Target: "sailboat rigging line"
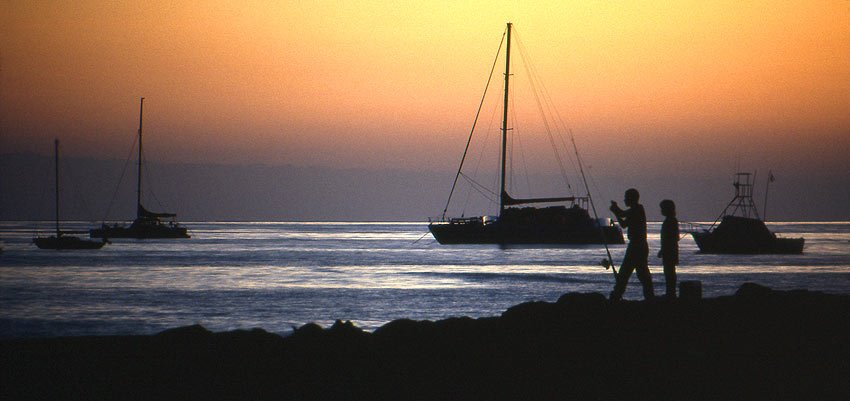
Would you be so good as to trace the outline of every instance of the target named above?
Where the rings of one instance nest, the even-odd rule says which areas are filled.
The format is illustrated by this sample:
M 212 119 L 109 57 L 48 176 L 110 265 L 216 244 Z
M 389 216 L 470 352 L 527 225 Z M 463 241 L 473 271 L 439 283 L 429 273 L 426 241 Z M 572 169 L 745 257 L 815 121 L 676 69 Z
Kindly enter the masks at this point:
M 558 130 L 564 130 L 560 132 L 571 132 L 571 129 L 564 122 L 557 110 L 553 110 L 557 118 L 561 128 Z M 566 142 L 563 135 L 557 135 L 565 151 L 568 151 L 569 147 Z M 570 162 L 572 163 L 573 171 L 578 170 L 577 162 L 573 158 L 569 158 Z M 572 189 L 572 187 L 568 184 L 568 188 Z
M 551 99 L 551 97 L 548 93 L 548 91 L 542 81 L 539 82 L 542 88 L 542 92 L 547 105 L 551 111 L 555 121 L 557 136 L 565 152 L 569 155 L 570 146 L 566 142 L 564 133 L 567 132 L 571 134 L 571 129 L 568 124 L 565 123 L 563 118 L 556 107 L 554 107 L 554 103 Z M 568 157 L 571 163 L 574 171 L 579 170 L 577 161 L 573 157 Z M 569 181 L 567 186 L 572 190 Z
M 553 117 L 553 122 L 556 128 L 555 131 L 562 147 L 566 155 L 569 155 L 570 146 L 566 142 L 564 133 L 568 132 L 572 135 L 570 126 L 565 123 L 563 118 L 557 108 L 555 107 L 551 97 L 543 81 L 540 79 L 538 74 L 534 65 L 528 64 L 534 77 L 541 87 L 540 91 L 543 97 L 545 105 Z M 567 157 L 572 165 L 573 171 L 579 170 L 578 162 L 571 157 Z M 571 183 L 567 179 L 567 186 L 572 191 Z
M 154 192 L 153 185 L 149 184 L 145 187 L 145 193 L 150 194 L 160 211 L 161 210 L 165 209 L 165 205 L 162 204 L 156 196 L 156 192 Z M 150 175 L 150 168 L 146 168 L 143 173 L 145 180 L 149 183 L 153 182 Z M 147 153 L 143 153 L 139 155 L 141 156 L 142 164 L 148 165 Z M 141 200 L 141 197 L 138 198 Z
M 493 74 L 498 61 L 500 51 L 505 39 L 508 29 L 506 28 L 505 32 L 504 32 L 498 48 L 496 54 L 483 94 L 471 128 L 467 143 L 455 178 L 445 207 L 442 215 L 442 219 L 445 220 L 445 216 L 463 166 L 472 138 L 479 116 L 483 106 L 487 91 L 488 91 Z
M 489 139 L 493 131 L 492 127 L 495 119 L 497 108 L 493 108 L 488 124 L 487 128 L 484 132 L 483 146 L 479 154 L 472 172 L 472 177 L 477 177 L 486 153 L 487 144 L 491 142 Z M 464 214 L 468 205 L 469 205 L 473 188 L 470 187 L 466 193 L 466 198 L 461 209 L 461 213 Z M 490 207 L 494 202 L 494 200 L 485 195 L 484 198 L 490 201 Z M 495 175 L 494 179 L 493 188 L 494 188 L 498 185 L 497 178 Z M 471 179 L 468 174 L 466 179 Z M 488 190 L 488 192 L 493 193 L 492 191 Z
M 566 124 L 564 119 L 554 104 L 545 85 L 542 80 L 538 78 L 541 88 L 542 95 L 547 106 L 554 118 L 554 122 L 556 129 L 557 136 L 567 155 L 569 155 L 570 146 L 566 142 L 564 138 L 566 136 L 562 133 L 567 132 L 572 138 L 572 131 L 568 124 Z M 573 171 L 580 169 L 577 163 L 577 161 L 570 157 L 569 159 L 573 166 Z M 535 77 L 539 76 L 533 65 L 529 65 Z M 569 182 L 567 182 L 568 188 L 572 189 Z
M 465 174 L 461 173 L 461 177 L 463 177 L 466 181 L 470 183 L 472 188 L 474 189 L 487 199 L 493 202 L 494 198 L 498 196 L 497 194 L 486 187 Z
M 65 187 L 76 188 L 80 188 L 80 186 L 75 184 L 83 182 L 77 180 L 74 175 L 74 172 L 66 158 L 63 158 L 60 162 L 62 166 L 62 170 L 66 172 L 64 176 L 69 184 Z M 81 207 L 84 216 L 89 217 L 93 215 L 91 210 L 86 202 L 84 197 L 80 197 L 78 191 L 72 191 L 72 195 L 71 198 L 75 206 Z
M 514 92 L 510 92 L 510 114 L 509 121 L 512 121 L 510 131 L 513 131 L 511 135 L 507 137 L 506 146 L 507 146 L 506 155 L 507 159 L 506 160 L 507 166 L 506 170 L 509 175 L 506 179 L 505 187 L 514 193 L 515 189 L 515 184 L 514 175 L 516 170 L 514 167 L 514 155 L 516 147 L 518 133 L 519 131 L 516 127 L 517 122 L 514 101 Z
M 568 188 L 571 187 L 567 178 L 567 172 L 553 136 L 552 131 L 543 106 L 539 96 L 539 91 L 537 88 L 535 76 L 530 65 L 530 59 L 527 54 L 524 45 L 517 34 L 516 44 L 520 51 L 520 55 L 523 60 L 523 65 L 531 87 L 531 91 L 534 96 L 543 124 L 554 153 L 555 158 L 557 162 L 562 175 Z
M 519 150 L 520 159 L 523 165 L 523 173 L 525 180 L 526 188 L 526 192 L 530 194 L 532 193 L 530 180 L 529 173 L 530 169 L 529 169 L 527 161 L 528 159 L 525 154 L 525 148 L 523 138 L 523 136 L 519 135 L 517 130 L 515 131 L 514 136 L 515 145 Z M 516 109 L 514 106 L 514 110 Z
M 161 210 L 165 209 L 164 205 L 160 202 L 155 193 L 152 185 L 148 184 L 150 185 L 147 185 L 147 193 L 149 193 L 159 208 Z M 152 177 L 152 175 L 150 171 L 149 170 L 148 163 L 145 163 L 143 167 L 144 171 L 147 175 L 147 177 Z
M 411 243 L 411 245 L 413 245 L 417 243 L 430 233 L 430 231 L 428 231 L 426 232 L 416 240 Z
M 51 187 L 47 185 L 41 185 L 41 193 L 37 204 L 38 206 L 38 215 L 43 216 L 47 204 L 46 197 Z M 40 178 L 40 182 L 49 182 L 52 174 L 49 168 L 49 163 L 38 163 L 40 164 L 38 177 Z M 37 235 L 41 228 L 39 224 L 33 226 L 33 236 Z M 44 217 L 39 217 L 39 220 L 44 220 Z
M 600 227 L 599 232 L 607 254 L 608 261 L 615 278 L 615 283 L 618 279 L 618 276 L 608 244 L 608 242 L 602 230 L 596 207 L 590 192 L 588 184 L 581 160 L 572 130 L 569 130 L 569 132 L 576 158 L 585 188 L 587 192 L 587 197 L 597 223 Z
M 116 198 L 122 182 L 128 168 L 128 165 L 132 156 L 133 151 L 135 148 L 138 140 L 138 136 L 134 136 L 134 140 L 131 146 L 125 159 L 125 163 L 117 185 L 109 204 L 107 208 L 104 216 L 103 221 L 107 221 L 111 208 L 114 203 Z
M 510 175 L 511 193 L 518 189 L 514 180 L 514 175 L 516 170 L 514 167 L 514 155 L 518 150 L 519 154 L 519 158 L 523 168 L 523 175 L 525 179 L 527 193 L 531 194 L 531 187 L 527 159 L 525 156 L 525 149 L 523 139 L 523 135 L 520 134 L 520 130 L 517 125 L 518 121 L 516 114 L 515 91 L 512 91 L 510 96 L 512 125 L 513 135 L 510 136 L 510 145 Z

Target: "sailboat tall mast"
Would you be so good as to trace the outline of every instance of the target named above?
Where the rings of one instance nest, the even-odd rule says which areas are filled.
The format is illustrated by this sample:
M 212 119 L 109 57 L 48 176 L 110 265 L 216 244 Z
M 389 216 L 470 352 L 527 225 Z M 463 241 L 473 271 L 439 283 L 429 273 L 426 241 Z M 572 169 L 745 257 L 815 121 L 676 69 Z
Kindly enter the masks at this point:
M 55 138 L 54 143 L 54 153 L 55 175 L 55 221 L 56 237 L 59 238 L 60 237 L 59 216 L 59 198 L 60 194 L 59 185 L 59 140 Z
M 143 111 L 143 107 L 144 97 L 142 97 L 140 101 L 140 112 L 138 134 L 138 165 L 137 188 L 137 217 L 141 217 L 141 194 L 142 172 L 142 133 Z
M 501 140 L 501 173 L 500 184 L 501 188 L 500 195 L 500 216 L 505 211 L 505 202 L 507 198 L 506 187 L 506 164 L 507 142 L 508 120 L 509 90 L 510 66 L 510 57 L 511 33 L 512 23 L 507 23 L 507 33 L 505 65 L 504 103 L 503 110 L 502 135 Z

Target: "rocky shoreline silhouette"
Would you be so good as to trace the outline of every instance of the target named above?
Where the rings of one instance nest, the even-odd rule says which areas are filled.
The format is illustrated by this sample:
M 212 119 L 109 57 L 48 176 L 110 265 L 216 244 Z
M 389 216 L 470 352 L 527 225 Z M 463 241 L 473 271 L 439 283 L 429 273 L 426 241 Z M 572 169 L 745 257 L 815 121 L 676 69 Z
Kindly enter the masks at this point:
M 284 337 L 259 329 L 214 333 L 198 325 L 171 329 L 151 336 L 111 336 L 0 340 L 2 367 L 1 399 L 303 399 L 308 400 L 409 399 L 506 399 L 850 399 L 850 295 L 836 295 L 802 290 L 778 291 L 747 282 L 732 296 L 704 299 L 609 302 L 602 294 L 567 293 L 556 302 L 528 302 L 509 308 L 500 316 L 474 319 L 463 317 L 434 321 L 395 320 L 369 333 L 348 322 L 338 321 L 327 329 L 311 323 Z

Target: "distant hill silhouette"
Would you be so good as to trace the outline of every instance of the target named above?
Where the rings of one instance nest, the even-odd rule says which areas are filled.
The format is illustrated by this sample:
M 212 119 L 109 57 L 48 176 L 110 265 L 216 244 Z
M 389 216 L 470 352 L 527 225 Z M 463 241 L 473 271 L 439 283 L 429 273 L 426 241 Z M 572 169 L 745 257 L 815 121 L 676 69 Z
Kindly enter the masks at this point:
M 177 164 L 148 161 L 145 187 L 153 189 L 153 197 L 148 194 L 146 204 L 152 208 L 176 212 L 183 221 L 221 220 L 228 221 L 270 220 L 275 221 L 423 221 L 440 215 L 451 185 L 453 166 L 447 166 L 446 171 L 377 170 L 275 165 Z M 680 221 L 714 221 L 717 212 L 728 200 L 733 191 L 724 172 L 706 172 L 705 177 L 651 177 L 636 179 L 637 171 L 615 177 L 595 177 L 594 198 L 604 206 L 610 199 L 621 200 L 617 189 L 637 185 L 641 187 L 645 204 L 655 204 L 663 198 L 675 199 L 680 209 Z M 779 179 L 772 185 L 768 215 L 770 220 L 850 220 L 850 172 L 814 177 L 796 177 L 775 172 Z M 51 164 L 50 156 L 27 154 L 0 154 L 0 220 L 51 219 L 52 215 L 49 181 Z M 123 160 L 67 157 L 63 162 L 63 215 L 72 220 L 100 220 L 104 218 L 125 164 Z M 135 167 L 130 163 L 107 217 L 114 220 L 131 220 L 135 215 Z M 551 184 L 534 187 L 557 188 L 563 182 L 557 177 L 531 176 L 530 180 Z M 480 213 L 487 205 L 473 196 L 467 214 Z M 647 208 L 650 221 L 661 221 L 655 208 Z M 756 196 L 759 203 L 762 189 L 757 182 Z

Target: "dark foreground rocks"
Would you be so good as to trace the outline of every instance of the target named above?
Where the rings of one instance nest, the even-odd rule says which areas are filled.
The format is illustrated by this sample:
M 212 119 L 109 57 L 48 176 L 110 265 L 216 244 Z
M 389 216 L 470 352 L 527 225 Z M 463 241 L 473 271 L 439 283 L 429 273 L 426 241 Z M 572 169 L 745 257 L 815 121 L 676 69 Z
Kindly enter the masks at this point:
M 308 323 L 286 338 L 260 330 L 211 333 L 199 325 L 175 329 L 152 336 L 119 336 L 2 341 L 0 345 L 0 396 L 4 399 L 327 399 L 476 400 L 499 399 L 678 399 L 850 399 L 850 297 L 802 291 L 781 292 L 747 283 L 733 296 L 686 302 L 624 302 L 611 304 L 600 294 L 566 294 L 555 303 L 533 302 L 514 306 L 498 317 L 476 319 L 454 318 L 435 322 L 396 320 L 369 334 L 348 323 L 338 322 L 328 329 Z

